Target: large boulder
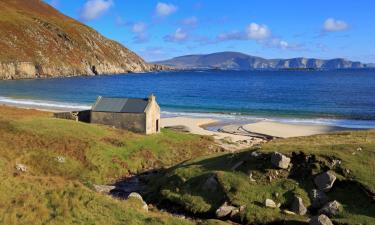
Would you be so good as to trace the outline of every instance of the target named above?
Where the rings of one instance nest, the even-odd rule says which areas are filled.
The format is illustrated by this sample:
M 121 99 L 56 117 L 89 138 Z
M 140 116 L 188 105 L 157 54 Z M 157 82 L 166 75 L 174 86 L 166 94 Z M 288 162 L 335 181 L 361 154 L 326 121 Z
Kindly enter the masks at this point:
M 315 184 L 319 190 L 327 192 L 332 188 L 334 183 L 336 179 L 336 177 L 332 172 L 328 171 L 323 173 L 322 173 L 317 176 L 316 176 L 314 180 Z
M 305 215 L 307 211 L 307 208 L 304 206 L 302 198 L 295 196 L 292 204 L 291 210 L 297 214 L 300 215 Z
M 328 202 L 324 207 L 319 210 L 319 213 L 322 214 L 329 216 L 329 217 L 337 215 L 341 210 L 342 206 L 339 202 L 335 200 L 335 201 Z
M 146 202 L 145 202 L 140 194 L 135 192 L 133 192 L 129 194 L 127 199 L 133 199 L 140 202 L 142 205 L 142 209 L 145 209 L 143 210 L 148 211 L 148 206 Z
M 216 210 L 216 214 L 217 218 L 221 218 L 229 215 L 236 214 L 240 211 L 235 207 L 227 204 L 227 202 L 226 202 Z
M 322 215 L 312 217 L 309 222 L 309 225 L 333 225 L 333 223 L 331 221 L 326 215 L 322 214 Z
M 277 208 L 277 204 L 272 200 L 270 199 L 266 199 L 265 202 L 265 206 L 268 208 Z
M 280 153 L 276 152 L 271 155 L 271 163 L 276 167 L 283 169 L 287 169 L 290 163 L 291 159 L 288 157 Z
M 315 189 L 314 189 L 310 192 L 310 196 L 312 204 L 311 203 L 312 208 L 317 209 L 321 208 L 323 206 L 328 202 L 328 198 L 325 192 Z

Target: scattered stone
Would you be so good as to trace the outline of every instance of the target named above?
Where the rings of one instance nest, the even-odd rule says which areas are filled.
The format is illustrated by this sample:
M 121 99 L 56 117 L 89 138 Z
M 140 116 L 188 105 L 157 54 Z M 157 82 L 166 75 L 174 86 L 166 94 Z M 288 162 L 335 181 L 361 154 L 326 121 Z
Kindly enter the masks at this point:
M 243 161 L 241 161 L 237 163 L 230 169 L 234 171 L 235 170 L 239 167 L 245 162 Z
M 108 194 L 109 193 L 117 187 L 113 186 L 103 185 L 98 185 L 94 184 L 93 186 L 96 191 L 96 192 Z
M 282 169 L 287 169 L 290 163 L 291 159 L 280 153 L 276 152 L 271 155 L 271 163 L 275 166 Z
M 328 202 L 328 198 L 326 194 L 322 191 L 315 189 L 313 189 L 310 193 L 310 197 L 312 201 L 310 202 L 312 202 L 311 206 L 316 209 L 320 208 Z
M 309 222 L 309 225 L 333 225 L 333 223 L 331 221 L 326 215 L 322 214 L 323 215 L 316 216 L 311 218 Z
M 363 148 L 359 147 L 358 146 L 357 151 L 362 151 L 362 149 Z
M 282 213 L 289 215 L 295 215 L 297 214 L 293 212 L 285 209 L 281 211 L 284 212 Z
M 216 176 L 212 175 L 214 176 L 209 177 L 203 185 L 203 187 L 202 185 L 203 190 L 208 191 L 216 191 L 218 187 L 219 184 L 216 178 Z
M 16 170 L 17 170 L 21 172 L 26 172 L 27 171 L 27 167 L 23 164 L 16 164 Z
M 246 207 L 247 206 L 243 205 L 239 207 L 239 212 L 241 212 L 245 211 Z
M 335 159 L 333 159 L 331 165 L 333 167 L 338 166 L 336 165 L 341 165 L 341 160 Z
M 356 155 L 356 152 L 352 152 L 352 155 Z
M 344 170 L 345 174 L 349 175 L 351 173 L 350 169 L 345 168 Z
M 314 181 L 318 189 L 323 191 L 328 192 L 332 187 L 336 179 L 336 177 L 333 173 L 328 171 L 329 172 L 326 172 L 322 173 L 315 177 Z
M 251 156 L 254 157 L 258 157 L 262 154 L 261 153 L 254 151 L 255 152 L 251 152 Z
M 278 192 L 274 192 L 276 193 L 273 193 L 274 197 L 278 198 L 279 197 L 279 193 Z
M 276 203 L 272 200 L 270 199 L 266 199 L 265 202 L 265 206 L 269 208 L 277 208 L 277 207 Z
M 304 206 L 302 198 L 298 197 L 295 196 L 292 204 L 291 210 L 297 214 L 300 215 L 305 215 L 307 211 L 307 208 Z
M 257 180 L 253 179 L 253 175 L 251 170 L 248 171 L 249 178 L 251 182 L 257 182 L 255 181 Z
M 216 214 L 217 218 L 221 218 L 229 215 L 232 214 L 233 211 L 238 210 L 236 207 L 228 205 L 226 201 L 225 203 L 216 210 Z
M 66 159 L 65 161 L 65 157 L 59 156 L 57 158 L 56 156 L 56 161 L 60 163 L 65 163 Z
M 127 199 L 131 199 L 131 198 L 139 200 L 143 205 L 142 208 L 143 209 L 146 211 L 148 211 L 148 206 L 146 202 L 145 202 L 140 194 L 135 192 L 133 192 L 129 194 Z
M 330 217 L 333 216 L 337 215 L 341 210 L 342 206 L 339 202 L 335 200 L 335 201 L 328 202 L 323 208 L 319 210 L 320 215 L 321 214 L 324 214 Z

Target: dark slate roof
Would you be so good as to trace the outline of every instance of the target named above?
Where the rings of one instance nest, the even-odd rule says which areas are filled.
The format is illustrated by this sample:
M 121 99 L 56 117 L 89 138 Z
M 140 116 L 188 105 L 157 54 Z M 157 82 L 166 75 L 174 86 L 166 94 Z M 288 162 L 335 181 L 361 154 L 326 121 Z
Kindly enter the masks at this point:
M 143 113 L 146 108 L 148 104 L 148 99 L 134 98 L 123 98 L 103 97 L 99 97 L 94 105 L 93 104 L 92 111 L 95 112 L 106 112 L 127 113 Z

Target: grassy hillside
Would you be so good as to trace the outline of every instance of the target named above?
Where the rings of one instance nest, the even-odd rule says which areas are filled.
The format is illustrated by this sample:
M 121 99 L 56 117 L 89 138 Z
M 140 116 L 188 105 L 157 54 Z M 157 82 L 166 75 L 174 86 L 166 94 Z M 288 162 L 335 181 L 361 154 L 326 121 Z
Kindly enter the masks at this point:
M 255 148 L 235 153 L 223 153 L 210 138 L 164 130 L 160 134 L 145 136 L 97 125 L 80 123 L 52 118 L 51 113 L 5 107 L 0 107 L 0 224 L 209 224 L 228 224 L 223 221 L 215 220 L 215 210 L 225 202 L 237 207 L 246 207 L 232 220 L 246 224 L 282 223 L 287 224 L 306 224 L 308 219 L 315 211 L 311 211 L 305 216 L 291 215 L 282 211 L 290 208 L 292 197 L 296 195 L 300 196 L 307 207 L 311 205 L 309 193 L 313 187 L 313 176 L 323 171 L 330 170 L 336 174 L 337 180 L 328 195 L 331 200 L 338 200 L 343 206 L 343 210 L 332 219 L 337 224 L 375 224 L 375 206 L 374 201 L 375 183 L 373 178 L 375 169 L 375 131 L 344 132 L 335 134 L 276 140 Z M 166 168 L 149 180 L 146 201 L 162 207 L 170 207 L 199 218 L 204 218 L 201 222 L 173 217 L 154 208 L 147 212 L 143 211 L 140 203 L 128 200 L 117 200 L 105 195 L 93 192 L 93 184 L 110 184 L 128 175 L 148 170 L 153 168 Z M 275 169 L 270 162 L 270 154 L 275 151 L 281 152 L 291 157 L 293 166 L 290 171 Z M 280 208 L 265 208 L 264 201 L 268 198 L 281 204 Z M 16 170 L 16 164 L 24 164 L 27 168 L 26 173 Z M 217 184 L 206 184 L 210 177 L 215 177 Z M 258 156 L 253 156 L 253 151 L 262 153 Z M 66 162 L 59 162 L 58 157 L 63 157 Z M 250 170 L 254 180 L 249 179 Z
M 164 129 L 161 134 L 147 136 L 139 135 L 102 126 L 86 124 L 52 118 L 50 113 L 4 107 L 0 107 L 0 224 L 146 224 L 190 224 L 191 222 L 174 218 L 163 213 L 157 212 L 145 213 L 139 210 L 131 202 L 115 200 L 109 197 L 98 194 L 90 189 L 93 184 L 107 184 L 127 175 L 148 169 L 172 165 L 180 161 L 212 153 L 219 150 L 210 139 L 193 135 L 176 133 Z M 15 167 L 19 162 L 27 166 L 27 172 L 18 172 Z M 65 162 L 60 164 L 57 160 L 59 156 L 65 157 Z
M 329 170 L 334 171 L 338 179 L 335 183 L 334 187 L 327 195 L 332 200 L 338 200 L 343 206 L 343 211 L 332 219 L 339 224 L 375 224 L 375 206 L 374 202 L 375 184 L 374 180 L 375 162 L 375 131 L 361 131 L 359 132 L 348 132 L 326 135 L 276 140 L 263 145 L 261 149 L 253 149 L 232 154 L 222 153 L 212 156 L 206 156 L 179 164 L 172 168 L 156 179 L 155 188 L 150 193 L 149 198 L 162 204 L 172 204 L 194 214 L 206 217 L 215 217 L 215 211 L 225 202 L 237 207 L 245 206 L 245 209 L 236 220 L 248 224 L 261 224 L 286 221 L 286 224 L 307 224 L 308 216 L 291 215 L 283 213 L 284 209 L 290 210 L 291 203 L 294 196 L 300 196 L 307 208 L 311 203 L 309 192 L 314 188 L 313 177 L 320 172 Z M 290 171 L 275 169 L 272 165 L 270 159 L 270 153 L 276 151 L 284 153 L 291 157 L 293 166 Z M 264 203 L 267 198 L 281 204 L 280 209 L 266 208 Z M 211 182 L 211 188 L 205 188 L 209 177 L 215 177 L 218 183 L 216 188 Z M 255 158 L 251 153 L 255 150 L 263 154 Z M 243 161 L 238 168 L 233 169 L 235 165 Z M 248 177 L 251 170 L 253 181 Z M 335 164 L 336 160 L 342 161 Z
M 148 71 L 162 68 L 157 66 L 148 64 L 137 55 L 117 42 L 108 39 L 103 36 L 93 29 L 69 17 L 64 15 L 43 1 L 39 0 L 2 0 L 0 3 L 0 31 L 2 35 L 0 42 L 0 79 L 12 79 L 65 76 L 81 75 L 112 74 L 132 72 Z

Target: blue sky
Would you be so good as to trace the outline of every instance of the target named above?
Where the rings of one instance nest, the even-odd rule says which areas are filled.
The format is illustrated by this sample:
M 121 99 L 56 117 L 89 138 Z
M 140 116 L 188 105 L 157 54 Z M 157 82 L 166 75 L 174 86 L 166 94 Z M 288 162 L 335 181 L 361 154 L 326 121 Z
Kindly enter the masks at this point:
M 301 57 L 332 58 L 341 57 L 364 62 L 375 62 L 375 0 L 316 0 L 312 1 L 294 0 L 284 1 L 272 0 L 186 0 L 182 1 L 172 0 L 155 1 L 151 0 L 45 0 L 62 12 L 92 27 L 106 36 L 123 44 L 149 61 L 153 61 L 188 54 L 202 54 L 223 51 L 237 51 L 267 58 L 282 58 Z

